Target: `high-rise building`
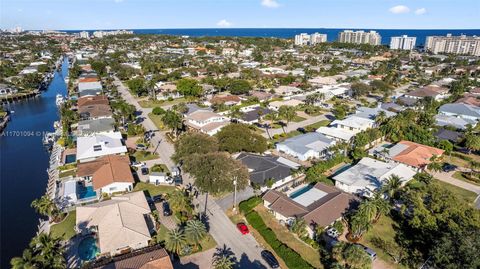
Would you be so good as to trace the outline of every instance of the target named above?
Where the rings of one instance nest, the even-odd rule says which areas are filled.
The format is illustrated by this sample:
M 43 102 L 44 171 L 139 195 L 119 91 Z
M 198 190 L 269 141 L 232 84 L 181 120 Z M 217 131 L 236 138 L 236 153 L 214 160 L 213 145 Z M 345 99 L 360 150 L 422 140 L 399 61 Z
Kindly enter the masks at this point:
M 338 36 L 338 41 L 342 43 L 368 44 L 373 45 L 380 45 L 381 43 L 381 38 L 380 34 L 375 31 L 366 32 L 364 31 L 358 31 L 346 30 L 344 31 L 339 33 Z
M 89 32 L 85 31 L 83 31 L 79 33 L 80 37 L 80 38 L 84 38 L 88 39 L 90 36 Z
M 447 34 L 447 36 L 429 36 L 426 38 L 425 47 L 426 50 L 435 54 L 441 53 L 445 53 L 460 54 L 469 55 L 480 56 L 480 37 L 474 36 L 468 36 L 464 35 L 458 36 L 452 36 L 451 34 Z
M 401 35 L 403 36 L 391 37 L 390 48 L 390 49 L 399 50 L 411 50 L 415 48 L 416 38 L 417 37 L 409 37 L 406 35 Z
M 298 35 L 295 36 L 295 45 L 299 46 L 308 45 L 314 45 L 328 41 L 327 40 L 327 35 L 325 34 L 321 34 L 316 32 L 310 35 L 306 33 L 302 33 Z

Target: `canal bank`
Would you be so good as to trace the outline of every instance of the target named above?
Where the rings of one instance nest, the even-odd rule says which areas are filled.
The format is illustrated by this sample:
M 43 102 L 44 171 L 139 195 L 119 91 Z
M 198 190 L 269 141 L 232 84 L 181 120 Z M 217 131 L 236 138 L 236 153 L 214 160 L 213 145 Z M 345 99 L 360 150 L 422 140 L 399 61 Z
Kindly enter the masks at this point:
M 67 88 L 64 79 L 68 73 L 68 62 L 66 57 L 61 68 L 56 74 L 45 92 L 37 97 L 5 105 L 5 109 L 15 112 L 11 114 L 11 120 L 0 139 L 0 239 L 1 243 L 0 250 L 0 268 L 10 268 L 9 262 L 12 257 L 21 255 L 23 250 L 27 247 L 30 240 L 36 233 L 39 217 L 30 206 L 31 201 L 44 195 L 48 178 L 46 171 L 49 164 L 49 154 L 42 145 L 43 134 L 54 130 L 53 123 L 60 118 L 55 102 L 57 93 L 66 96 Z

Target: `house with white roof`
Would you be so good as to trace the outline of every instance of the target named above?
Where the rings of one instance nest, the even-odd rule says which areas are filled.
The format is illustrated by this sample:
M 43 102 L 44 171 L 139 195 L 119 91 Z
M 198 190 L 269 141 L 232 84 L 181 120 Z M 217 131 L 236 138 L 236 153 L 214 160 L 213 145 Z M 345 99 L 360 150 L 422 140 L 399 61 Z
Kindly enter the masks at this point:
M 122 141 L 122 134 L 119 132 L 103 132 L 90 136 L 81 136 L 77 138 L 77 150 L 76 159 L 81 162 L 85 162 L 89 161 L 94 160 L 100 157 L 112 154 L 123 154 L 127 152 L 127 148 Z
M 316 93 L 321 93 L 324 95 L 324 99 L 327 100 L 331 99 L 335 96 L 345 96 L 349 95 L 350 91 L 348 84 L 340 84 L 336 85 L 326 85 L 314 91 Z
M 189 129 L 207 134 L 211 136 L 215 134 L 222 129 L 222 128 L 230 123 L 229 119 L 226 117 L 208 110 L 197 110 L 189 114 L 185 118 L 185 123 Z
M 303 103 L 302 101 L 294 99 L 289 100 L 275 101 L 269 103 L 268 108 L 273 110 L 278 111 L 281 106 L 286 106 L 295 107 Z
M 404 184 L 413 178 L 416 173 L 415 170 L 402 163 L 390 163 L 384 162 L 367 157 L 361 159 L 358 163 L 344 171 L 334 176 L 333 178 L 336 187 L 348 193 L 357 194 L 366 197 L 371 197 L 374 191 L 379 189 L 384 183 L 387 180 L 393 175 L 399 176 L 401 180 L 402 184 Z
M 328 148 L 335 144 L 335 140 L 331 139 L 320 133 L 313 132 L 315 133 L 308 133 L 296 136 L 285 140 L 276 144 L 276 149 L 281 152 L 285 153 L 294 157 L 302 161 L 305 161 L 309 159 L 317 159 L 328 155 Z
M 452 103 L 450 104 L 445 104 L 440 107 L 438 113 L 436 117 L 437 125 L 442 126 L 450 125 L 456 127 L 460 129 L 465 129 L 467 124 L 474 126 L 480 121 L 480 108 L 472 105 L 461 103 Z
M 336 120 L 331 123 L 328 127 L 323 127 L 323 126 L 316 130 L 316 132 L 323 134 L 327 137 L 335 140 L 344 142 L 348 142 L 358 133 L 366 130 L 370 128 L 374 127 L 375 121 L 373 120 L 362 117 L 356 115 L 352 115 L 342 120 Z

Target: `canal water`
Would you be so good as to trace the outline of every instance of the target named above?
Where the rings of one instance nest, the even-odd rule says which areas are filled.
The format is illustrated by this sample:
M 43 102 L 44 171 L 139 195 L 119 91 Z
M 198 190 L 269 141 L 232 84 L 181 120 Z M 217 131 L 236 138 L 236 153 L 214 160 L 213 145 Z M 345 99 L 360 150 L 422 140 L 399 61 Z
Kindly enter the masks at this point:
M 67 59 L 65 57 L 61 70 L 56 72 L 47 90 L 37 97 L 3 106 L 11 111 L 15 111 L 11 115 L 11 120 L 0 139 L 0 237 L 1 247 L 0 268 L 10 268 L 9 262 L 12 257 L 21 255 L 23 250 L 27 247 L 30 240 L 36 233 L 39 217 L 30 206 L 31 201 L 45 194 L 48 178 L 47 171 L 49 160 L 49 155 L 42 145 L 42 136 L 44 132 L 50 132 L 54 130 L 53 123 L 60 118 L 55 102 L 57 94 L 66 95 L 67 89 L 64 79 L 68 73 Z

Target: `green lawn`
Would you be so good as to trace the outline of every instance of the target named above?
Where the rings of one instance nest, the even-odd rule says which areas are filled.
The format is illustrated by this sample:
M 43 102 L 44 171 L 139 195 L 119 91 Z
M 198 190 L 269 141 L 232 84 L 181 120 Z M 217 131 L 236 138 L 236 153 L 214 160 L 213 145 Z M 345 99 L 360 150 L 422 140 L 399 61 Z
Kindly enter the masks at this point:
M 168 173 L 170 172 L 167 166 L 164 164 L 158 163 L 160 164 L 155 164 L 151 167 L 150 171 L 153 172 L 161 172 Z
M 475 200 L 477 196 L 477 194 L 473 192 L 450 184 L 439 180 L 436 180 L 437 183 L 452 192 L 458 197 L 463 199 L 469 204 L 473 205 L 473 203 Z
M 161 194 L 169 193 L 173 192 L 176 188 L 175 186 L 171 186 L 159 185 L 158 186 L 151 184 L 143 182 L 137 182 L 134 188 L 134 191 L 143 191 L 147 192 L 150 196 L 153 196 Z
M 473 184 L 478 185 L 480 185 L 480 177 L 477 177 L 477 179 L 473 178 L 474 179 L 471 179 L 467 177 L 469 175 L 465 175 L 465 173 L 458 171 L 456 171 L 452 176 L 457 179 Z
M 159 158 L 158 154 L 154 154 L 148 151 L 136 151 L 132 156 L 134 157 L 135 161 L 140 162 L 157 159 Z
M 395 237 L 395 232 L 394 228 L 395 222 L 388 216 L 382 216 L 362 238 L 359 243 L 369 247 L 376 251 L 378 257 L 382 260 L 389 264 L 391 264 L 393 268 L 403 268 L 403 266 L 394 263 L 393 259 L 385 252 L 381 249 L 376 247 L 371 240 L 375 237 L 379 237 L 387 241 L 396 242 Z
M 320 261 L 320 255 L 318 250 L 314 248 L 307 244 L 297 237 L 284 226 L 278 223 L 278 220 L 270 213 L 267 210 L 263 205 L 258 205 L 255 209 L 268 227 L 273 230 L 278 239 L 299 254 L 303 259 L 316 268 L 324 268 Z
M 152 113 L 149 113 L 148 116 L 153 122 L 158 129 L 161 130 L 165 130 L 167 129 L 163 123 L 161 115 L 156 115 Z
M 164 106 L 177 104 L 182 102 L 186 102 L 188 101 L 184 98 L 179 98 L 171 101 L 153 100 L 142 100 L 138 102 L 141 107 L 146 108 L 153 108 L 159 106 Z
M 59 178 L 62 178 L 71 176 L 75 176 L 76 174 L 76 169 L 72 169 L 74 170 L 61 171 L 59 174 Z
M 76 223 L 76 211 L 71 211 L 65 219 L 60 223 L 52 225 L 50 229 L 51 235 L 55 237 L 60 237 L 64 240 L 68 240 L 76 234 L 74 227 Z
M 328 120 L 323 120 L 321 121 L 320 121 L 316 123 L 311 124 L 304 127 L 306 130 L 311 129 L 315 129 L 315 130 L 319 128 L 319 127 L 326 126 L 331 122 Z

